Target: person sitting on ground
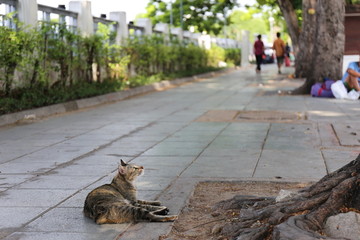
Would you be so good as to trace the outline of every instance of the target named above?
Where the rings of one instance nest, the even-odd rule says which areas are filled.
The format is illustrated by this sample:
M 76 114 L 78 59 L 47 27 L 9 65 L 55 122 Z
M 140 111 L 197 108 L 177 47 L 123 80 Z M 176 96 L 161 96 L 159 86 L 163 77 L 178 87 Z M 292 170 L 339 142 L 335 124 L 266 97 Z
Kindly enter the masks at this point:
M 343 76 L 342 80 L 344 84 L 348 91 L 350 91 L 353 89 L 357 90 L 355 91 L 360 91 L 360 62 L 350 62 L 346 71 L 344 75 Z

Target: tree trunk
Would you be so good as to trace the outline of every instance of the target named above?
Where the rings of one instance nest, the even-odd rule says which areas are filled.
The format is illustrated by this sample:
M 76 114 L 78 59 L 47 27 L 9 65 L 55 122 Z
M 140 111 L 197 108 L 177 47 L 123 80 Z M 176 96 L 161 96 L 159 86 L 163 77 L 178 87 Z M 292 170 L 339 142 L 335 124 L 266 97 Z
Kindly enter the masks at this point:
M 299 191 L 295 196 L 283 201 L 277 202 L 272 198 L 245 196 L 238 195 L 231 199 L 218 203 L 214 208 L 233 209 L 240 211 L 238 219 L 226 224 L 222 230 L 221 235 L 239 240 L 262 240 L 266 239 L 281 240 L 295 240 L 308 239 L 306 240 L 334 239 L 320 233 L 327 218 L 340 212 L 345 212 L 351 209 L 360 210 L 360 154 L 356 159 L 338 170 L 324 177 L 316 183 Z
M 277 0 L 277 2 L 283 14 L 285 21 L 286 21 L 289 34 L 292 41 L 293 51 L 294 49 L 295 54 L 297 54 L 299 49 L 299 43 L 300 29 L 298 19 L 293 6 L 289 0 Z
M 299 51 L 296 57 L 296 69 L 295 76 L 301 78 L 306 78 L 305 84 L 292 92 L 295 94 L 305 94 L 309 93 L 312 85 L 316 82 L 320 82 L 326 77 L 336 80 L 341 78 L 342 72 L 342 60 L 344 51 L 345 37 L 344 27 L 345 1 L 333 0 L 303 0 L 303 29 L 300 35 L 299 42 Z
M 296 57 L 295 73 L 296 77 L 301 78 L 307 78 L 308 74 L 311 64 L 309 64 L 310 60 L 314 51 L 315 44 L 316 18 L 316 14 L 309 14 L 308 9 L 315 9 L 316 4 L 317 0 L 303 0 L 302 9 L 303 7 L 303 25 L 301 33 L 299 39 L 299 51 Z

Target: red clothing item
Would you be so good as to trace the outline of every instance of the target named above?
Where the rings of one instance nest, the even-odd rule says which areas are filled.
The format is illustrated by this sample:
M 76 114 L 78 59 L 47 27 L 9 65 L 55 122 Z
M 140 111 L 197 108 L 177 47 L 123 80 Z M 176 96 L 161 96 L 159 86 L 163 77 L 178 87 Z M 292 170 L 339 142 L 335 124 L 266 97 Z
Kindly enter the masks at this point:
M 254 51 L 255 55 L 262 55 L 264 51 L 264 45 L 262 41 L 261 40 L 257 40 L 256 42 L 255 40 L 254 47 Z

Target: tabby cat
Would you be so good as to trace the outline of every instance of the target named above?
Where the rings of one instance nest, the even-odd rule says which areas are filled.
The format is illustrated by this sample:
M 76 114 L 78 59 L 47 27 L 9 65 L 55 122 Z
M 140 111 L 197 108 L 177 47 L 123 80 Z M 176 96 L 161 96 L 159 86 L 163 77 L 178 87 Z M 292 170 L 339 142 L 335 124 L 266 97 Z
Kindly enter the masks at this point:
M 167 207 L 161 205 L 160 201 L 149 201 L 137 200 L 136 193 L 136 189 L 133 183 L 134 179 L 143 174 L 144 170 L 143 166 L 125 163 L 121 159 L 121 163 L 118 168 L 118 172 L 110 184 L 103 185 L 93 190 L 87 195 L 84 206 L 84 215 L 94 220 L 97 224 L 118 223 L 148 221 L 154 221 L 158 222 L 173 221 L 177 218 L 177 215 L 167 215 L 169 211 Z

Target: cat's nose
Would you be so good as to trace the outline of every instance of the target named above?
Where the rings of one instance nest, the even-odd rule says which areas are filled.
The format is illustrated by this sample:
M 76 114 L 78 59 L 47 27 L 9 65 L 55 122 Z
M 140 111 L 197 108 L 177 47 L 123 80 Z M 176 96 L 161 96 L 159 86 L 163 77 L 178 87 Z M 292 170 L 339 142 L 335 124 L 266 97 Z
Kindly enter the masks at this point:
M 140 169 L 144 169 L 144 167 L 142 166 L 140 166 Z

